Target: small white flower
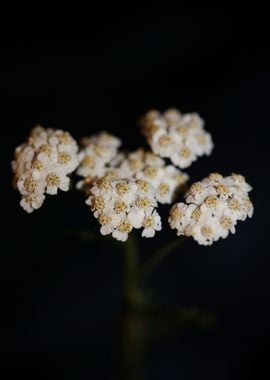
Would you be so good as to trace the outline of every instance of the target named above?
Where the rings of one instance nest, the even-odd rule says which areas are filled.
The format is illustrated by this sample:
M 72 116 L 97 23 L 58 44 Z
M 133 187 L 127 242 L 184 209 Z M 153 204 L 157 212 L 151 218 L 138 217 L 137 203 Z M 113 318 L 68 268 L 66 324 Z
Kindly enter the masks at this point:
M 135 211 L 133 208 L 128 214 L 128 219 L 134 228 L 138 229 L 142 227 L 143 220 L 145 215 L 145 210 L 141 209 Z
M 160 231 L 162 227 L 161 224 L 161 220 L 160 216 L 157 212 L 156 210 L 149 210 L 145 212 L 145 215 L 143 220 L 142 223 L 143 228 L 144 228 L 142 232 L 142 237 L 145 237 L 150 238 L 154 237 L 156 231 Z
M 58 188 L 63 191 L 68 191 L 69 187 L 70 179 L 60 170 L 49 171 L 45 179 L 46 183 L 46 193 L 52 195 L 53 195 L 57 194 L 58 190 Z
M 36 194 L 32 193 L 34 194 L 28 194 L 22 197 L 21 201 L 20 202 L 21 207 L 27 212 L 30 213 L 37 209 L 41 207 L 45 199 L 45 196 L 42 194 Z
M 121 220 L 121 219 L 120 215 L 114 214 L 108 213 L 110 214 L 102 213 L 101 213 L 98 218 L 100 225 L 101 223 L 100 233 L 103 235 L 107 235 L 112 233 L 116 227 L 120 224 Z
M 192 226 L 190 232 L 195 240 L 200 244 L 203 245 L 210 245 L 220 237 L 218 233 L 219 231 L 217 225 L 218 227 L 218 220 L 216 217 L 210 216 L 205 223 L 198 223 Z
M 124 242 L 128 239 L 128 235 L 132 230 L 132 225 L 128 219 L 124 220 L 123 219 L 114 231 L 113 230 L 112 236 L 118 240 Z

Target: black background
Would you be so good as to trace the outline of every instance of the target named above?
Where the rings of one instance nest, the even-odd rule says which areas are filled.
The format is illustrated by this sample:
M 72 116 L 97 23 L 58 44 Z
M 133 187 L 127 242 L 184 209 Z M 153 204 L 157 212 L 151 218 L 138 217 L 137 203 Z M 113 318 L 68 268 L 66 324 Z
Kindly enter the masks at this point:
M 188 171 L 192 181 L 199 180 L 213 170 L 226 174 L 240 171 L 255 188 L 251 196 L 255 206 L 253 219 L 238 225 L 237 234 L 208 248 L 200 247 L 190 240 L 183 248 L 166 259 L 149 282 L 159 293 L 159 302 L 188 306 L 195 305 L 214 310 L 218 316 L 218 326 L 212 331 L 177 331 L 173 334 L 156 340 L 150 347 L 146 361 L 146 372 L 149 379 L 257 379 L 265 370 L 269 378 L 270 328 L 269 287 L 269 128 L 270 84 L 268 26 L 263 10 L 214 7 L 194 7 L 159 5 L 124 9 L 100 4 L 98 9 L 90 9 L 80 16 L 72 9 L 63 8 L 60 13 L 40 7 L 32 16 L 33 9 L 8 13 L 1 23 L 1 61 L 0 66 L 1 110 L 0 114 L 2 194 L 1 304 L 1 330 L 2 370 L 9 368 L 9 376 L 26 374 L 40 379 L 69 378 L 83 379 L 94 378 L 110 379 L 114 377 L 113 350 L 117 338 L 116 327 L 121 307 L 122 256 L 115 247 L 88 244 L 70 236 L 73 229 L 97 228 L 85 205 L 81 194 L 65 193 L 47 199 L 43 207 L 32 215 L 27 215 L 19 206 L 19 195 L 12 189 L 10 165 L 14 147 L 21 143 L 35 123 L 68 130 L 75 138 L 105 129 L 123 139 L 125 147 L 134 148 L 143 142 L 136 124 L 137 117 L 153 106 L 162 110 L 174 105 L 184 112 L 197 111 L 206 121 L 206 127 L 213 136 L 215 148 L 211 157 L 199 159 Z M 144 259 L 154 247 L 174 236 L 164 222 L 164 232 L 141 247 Z

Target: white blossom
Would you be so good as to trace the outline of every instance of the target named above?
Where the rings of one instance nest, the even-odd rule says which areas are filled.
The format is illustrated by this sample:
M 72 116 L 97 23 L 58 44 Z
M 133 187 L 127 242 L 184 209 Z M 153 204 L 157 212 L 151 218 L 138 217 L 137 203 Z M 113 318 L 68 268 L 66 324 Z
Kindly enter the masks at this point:
M 79 154 L 80 164 L 78 169 L 77 174 L 85 178 L 89 177 L 93 180 L 103 177 L 106 173 L 106 169 L 109 165 L 112 160 L 117 156 L 119 146 L 121 145 L 121 140 L 116 137 L 111 135 L 106 132 L 102 132 L 98 134 L 87 137 L 82 139 L 82 144 L 83 148 Z M 82 182 L 79 186 L 84 184 Z
M 145 213 L 145 215 L 142 222 L 143 229 L 142 233 L 142 237 L 145 237 L 150 238 L 154 237 L 156 231 L 160 231 L 162 228 L 160 215 L 158 214 L 156 210 L 150 209 L 148 209 Z
M 141 148 L 129 153 L 118 152 L 110 162 L 104 161 L 96 157 L 91 149 L 92 155 L 89 161 L 89 156 L 85 155 L 88 152 L 89 146 L 83 152 L 84 157 L 78 170 L 79 175 L 85 176 L 85 179 L 77 184 L 77 188 L 83 188 L 87 194 L 95 193 L 97 187 L 94 183 L 97 178 L 138 180 L 149 184 L 152 192 L 160 204 L 170 204 L 178 191 L 188 179 L 188 175 L 172 165 L 166 165 L 165 161 L 150 151 L 146 151 Z M 84 162 L 85 159 L 91 163 L 96 162 L 90 170 Z M 139 187 L 137 191 L 143 192 L 143 186 Z M 124 199 L 127 196 L 123 195 Z
M 86 203 L 99 223 L 101 235 L 110 235 L 121 242 L 125 242 L 133 229 L 141 229 L 141 237 L 152 238 L 162 227 L 161 218 L 157 210 L 160 204 L 171 204 L 188 179 L 188 175 L 179 169 L 187 168 L 202 155 L 210 155 L 213 148 L 212 136 L 205 131 L 203 119 L 196 113 L 183 114 L 175 108 L 171 108 L 162 113 L 156 110 L 149 111 L 141 118 L 142 132 L 150 146 L 150 151 L 140 148 L 134 151 L 120 151 L 121 140 L 105 131 L 82 138 L 80 152 L 76 142 L 69 133 L 60 130 L 48 129 L 38 126 L 33 129 L 27 141 L 15 149 L 15 157 L 12 163 L 12 169 L 14 173 L 13 183 L 22 195 L 20 205 L 28 214 L 42 206 L 46 194 L 55 195 L 59 190 L 68 191 L 70 184 L 70 174 L 76 170 L 76 174 L 81 177 L 75 187 L 84 191 L 87 197 Z M 235 173 L 225 177 L 218 173 L 210 173 L 206 178 L 191 185 L 184 195 L 185 201 L 174 204 L 171 208 L 168 221 L 171 228 L 176 230 L 177 236 L 192 236 L 200 245 L 209 245 L 221 238 L 226 238 L 230 233 L 234 233 L 237 222 L 253 216 L 253 206 L 248 195 L 252 189 L 243 176 Z
M 141 121 L 142 127 L 142 131 L 154 153 L 162 157 L 170 158 L 173 164 L 181 168 L 188 168 L 199 156 L 206 155 L 210 155 L 213 148 L 212 136 L 204 130 L 204 123 L 198 114 L 194 113 L 182 115 L 177 109 L 169 109 L 162 114 L 157 111 L 151 111 L 144 116 Z
M 76 141 L 72 138 L 70 134 L 61 130 L 48 129 L 38 126 L 32 130 L 27 142 L 16 148 L 15 153 L 15 158 L 12 163 L 12 167 L 14 174 L 14 184 L 22 195 L 21 206 L 29 213 L 41 207 L 45 199 L 44 193 L 53 195 L 58 193 L 58 188 L 66 192 L 69 188 L 69 179 L 68 175 L 74 171 L 78 167 L 79 160 L 77 152 L 78 148 Z
M 224 177 L 218 173 L 212 173 L 207 177 L 199 182 L 194 183 L 185 194 L 186 203 L 177 203 L 170 209 L 169 223 L 172 229 L 176 229 L 178 235 L 192 236 L 199 244 L 205 245 L 209 245 L 220 238 L 226 238 L 230 232 L 235 234 L 235 226 L 237 222 L 253 215 L 253 206 L 247 194 L 252 188 L 247 184 L 244 177 L 236 174 L 226 177 Z
M 141 180 L 129 179 L 116 180 L 105 177 L 98 180 L 92 185 L 90 195 L 86 201 L 94 215 L 98 220 L 101 226 L 100 231 L 103 235 L 111 234 L 116 240 L 125 241 L 133 228 L 137 229 L 144 228 L 143 236 L 149 237 L 154 236 L 154 232 L 161 229 L 160 217 L 156 211 L 157 202 L 153 188 L 149 183 L 142 184 Z M 152 223 L 149 222 L 151 218 Z

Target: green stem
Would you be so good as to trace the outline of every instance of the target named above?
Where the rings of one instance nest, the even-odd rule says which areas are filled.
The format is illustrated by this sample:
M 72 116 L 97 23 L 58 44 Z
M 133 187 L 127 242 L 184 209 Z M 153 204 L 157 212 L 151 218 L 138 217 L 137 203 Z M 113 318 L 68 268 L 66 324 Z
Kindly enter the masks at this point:
M 125 243 L 124 248 L 124 297 L 126 305 L 131 308 L 136 308 L 141 302 L 143 297 L 141 291 L 139 287 L 139 251 L 137 242 L 135 236 L 132 234 L 130 234 L 128 239 Z
M 173 240 L 168 243 L 167 243 L 159 249 L 148 259 L 144 265 L 141 270 L 141 274 L 140 279 L 143 282 L 150 276 L 161 261 L 183 243 L 186 239 L 186 237 L 182 236 L 175 239 Z

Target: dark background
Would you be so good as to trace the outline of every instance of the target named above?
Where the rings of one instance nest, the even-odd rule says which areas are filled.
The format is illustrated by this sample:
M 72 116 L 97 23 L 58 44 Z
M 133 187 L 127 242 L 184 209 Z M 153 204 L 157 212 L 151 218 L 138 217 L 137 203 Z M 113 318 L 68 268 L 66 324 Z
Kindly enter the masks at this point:
M 148 283 L 159 292 L 158 302 L 185 306 L 195 305 L 217 312 L 218 326 L 211 330 L 179 330 L 155 340 L 147 350 L 146 371 L 148 379 L 254 379 L 266 372 L 265 378 L 270 377 L 269 360 L 270 349 L 269 264 L 269 105 L 270 75 L 268 53 L 269 46 L 267 21 L 262 9 L 246 9 L 158 5 L 131 9 L 108 7 L 101 3 L 97 9 L 91 9 L 79 16 L 74 9 L 63 9 L 61 13 L 41 7 L 32 15 L 33 9 L 19 9 L 2 15 L 0 76 L 1 100 L 0 118 L 2 183 L 1 274 L 1 368 L 9 370 L 9 378 L 26 374 L 40 379 L 69 378 L 84 379 L 93 378 L 105 379 L 116 378 L 113 361 L 119 316 L 121 309 L 122 253 L 112 245 L 103 246 L 78 240 L 70 231 L 77 229 L 97 228 L 85 205 L 81 194 L 62 193 L 57 197 L 48 198 L 40 210 L 29 216 L 19 207 L 19 195 L 12 189 L 10 165 L 14 148 L 22 142 L 35 123 L 68 130 L 76 138 L 105 129 L 123 139 L 125 147 L 135 147 L 143 142 L 136 124 L 137 117 L 153 106 L 162 110 L 174 105 L 184 112 L 197 111 L 206 121 L 206 127 L 213 136 L 215 148 L 211 157 L 199 159 L 188 171 L 192 181 L 201 179 L 211 171 L 219 171 L 226 175 L 235 172 L 243 173 L 255 189 L 251 196 L 255 206 L 255 213 L 252 219 L 238 225 L 237 234 L 206 248 L 189 241 L 183 248 L 166 259 Z M 165 224 L 163 234 L 142 246 L 143 259 L 163 240 L 171 239 L 174 235 Z

